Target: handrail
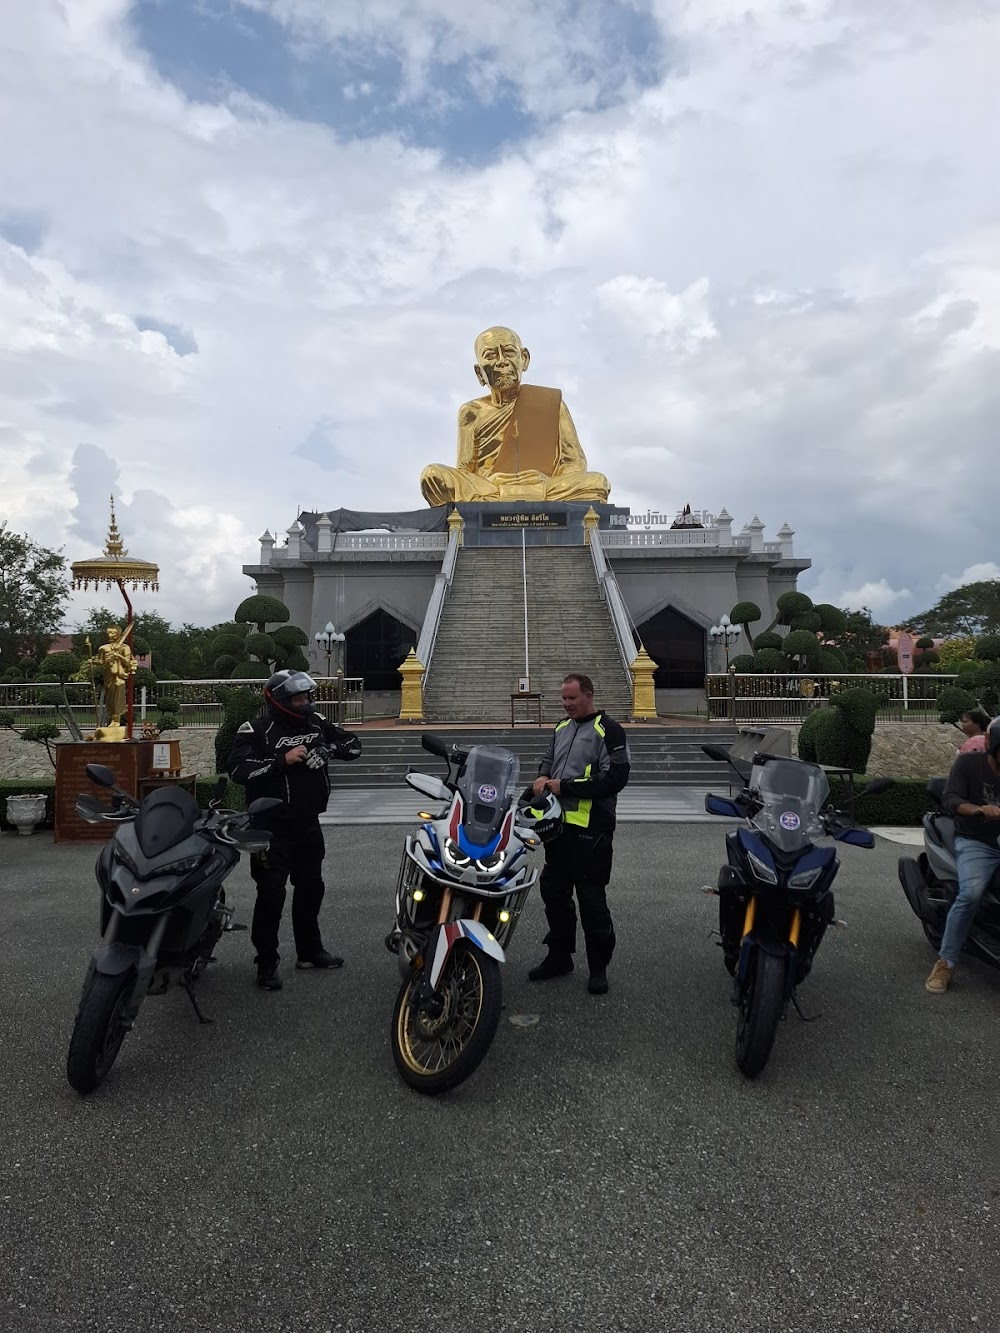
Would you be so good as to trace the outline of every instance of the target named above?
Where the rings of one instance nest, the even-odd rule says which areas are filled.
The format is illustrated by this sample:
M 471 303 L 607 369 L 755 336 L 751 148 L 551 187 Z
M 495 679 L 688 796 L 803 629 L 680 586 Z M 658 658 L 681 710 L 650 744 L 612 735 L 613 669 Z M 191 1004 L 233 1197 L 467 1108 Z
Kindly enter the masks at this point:
M 416 648 L 417 659 L 424 667 L 423 684 L 425 688 L 430 672 L 436 640 L 445 603 L 452 582 L 458 554 L 460 529 L 456 526 L 450 534 L 441 569 L 435 578 L 435 583 L 428 604 Z
M 613 570 L 607 561 L 596 526 L 591 529 L 589 543 L 596 576 L 602 595 L 608 605 L 615 637 L 619 650 L 627 683 L 631 686 L 632 678 L 630 668 L 637 652 L 632 621 L 624 602 Z

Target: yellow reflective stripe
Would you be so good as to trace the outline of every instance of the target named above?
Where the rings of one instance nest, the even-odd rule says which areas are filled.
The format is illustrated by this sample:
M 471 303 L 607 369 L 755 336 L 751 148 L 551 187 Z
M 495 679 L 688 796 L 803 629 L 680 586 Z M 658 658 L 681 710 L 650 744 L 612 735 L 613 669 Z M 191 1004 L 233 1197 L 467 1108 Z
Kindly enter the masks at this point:
M 554 730 L 557 732 L 564 727 L 568 725 L 571 719 L 567 717 L 567 718 L 562 721 L 555 726 Z
M 565 823 L 586 828 L 589 824 L 592 806 L 592 798 L 577 798 L 575 808 L 564 810 Z M 591 764 L 588 763 L 582 776 L 587 779 L 591 774 Z
M 594 719 L 593 724 L 595 732 L 603 739 L 606 734 L 602 724 L 602 714 L 597 714 Z

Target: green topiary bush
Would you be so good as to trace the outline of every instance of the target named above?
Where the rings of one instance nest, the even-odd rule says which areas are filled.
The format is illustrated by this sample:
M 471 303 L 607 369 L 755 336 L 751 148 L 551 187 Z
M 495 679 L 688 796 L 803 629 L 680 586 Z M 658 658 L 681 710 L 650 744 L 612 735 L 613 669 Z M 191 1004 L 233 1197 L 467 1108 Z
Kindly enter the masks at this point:
M 940 721 L 944 723 L 956 724 L 964 713 L 968 712 L 977 706 L 977 698 L 973 693 L 953 685 L 949 685 L 943 688 L 937 696 L 937 702 Z
M 262 661 L 273 661 L 277 654 L 275 641 L 270 634 L 255 632 L 248 635 L 244 645 L 246 653 Z
M 790 625 L 795 618 L 809 614 L 814 610 L 812 600 L 806 594 L 795 591 L 791 591 L 780 595 L 777 600 L 776 607 L 778 624 Z
M 289 621 L 290 613 L 285 604 L 276 598 L 260 594 L 256 594 L 244 600 L 237 609 L 234 618 L 235 622 L 251 622 L 263 633 L 266 624 L 283 624 Z
M 755 651 L 762 651 L 766 649 L 776 649 L 781 651 L 783 644 L 783 637 L 771 631 L 763 631 L 754 637 L 754 643 Z
M 799 758 L 811 762 L 852 769 L 855 773 L 864 774 L 869 758 L 877 713 L 878 701 L 873 692 L 863 689 L 851 689 L 832 696 L 827 707 L 817 708 L 807 716 L 800 730 L 798 742 Z
M 223 706 L 223 720 L 215 738 L 215 748 L 217 769 L 221 772 L 226 772 L 229 757 L 238 728 L 245 722 L 254 720 L 261 711 L 264 702 L 261 694 L 246 687 L 220 687 L 216 692 Z
M 754 671 L 754 656 L 751 654 L 740 654 L 730 659 L 729 667 L 737 673 L 745 673 Z
M 785 669 L 785 657 L 777 648 L 765 648 L 757 650 L 753 657 L 753 671 L 761 673 L 783 673 Z
M 268 663 L 254 660 L 246 660 L 237 664 L 231 673 L 230 678 L 235 680 L 246 679 L 255 679 L 266 680 L 273 674 Z
M 988 634 L 977 639 L 975 646 L 975 657 L 980 660 L 994 662 L 1000 659 L 1000 634 Z
M 802 657 L 808 660 L 817 658 L 819 650 L 819 643 L 814 634 L 804 630 L 793 630 L 783 639 L 782 652 L 786 658 L 797 657 Z
M 880 794 L 865 796 L 864 789 L 867 784 L 864 779 L 855 778 L 856 799 L 854 813 L 857 823 L 866 826 L 919 826 L 931 805 L 927 792 L 927 779 L 895 779 L 892 787 Z

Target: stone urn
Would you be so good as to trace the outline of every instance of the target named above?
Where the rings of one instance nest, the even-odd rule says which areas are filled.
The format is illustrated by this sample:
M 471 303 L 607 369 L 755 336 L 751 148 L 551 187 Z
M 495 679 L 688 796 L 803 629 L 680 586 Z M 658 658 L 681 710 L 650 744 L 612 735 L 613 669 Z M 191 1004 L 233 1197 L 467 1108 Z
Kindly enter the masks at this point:
M 19 834 L 27 836 L 33 833 L 37 825 L 44 820 L 46 811 L 46 794 L 27 794 L 8 796 L 6 806 L 8 822 L 18 829 Z

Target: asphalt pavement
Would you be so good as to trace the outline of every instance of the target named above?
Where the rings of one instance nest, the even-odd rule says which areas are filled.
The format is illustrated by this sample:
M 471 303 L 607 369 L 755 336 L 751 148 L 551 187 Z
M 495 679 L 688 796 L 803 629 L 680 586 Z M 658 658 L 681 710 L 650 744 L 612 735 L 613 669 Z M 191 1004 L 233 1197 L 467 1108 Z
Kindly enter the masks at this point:
M 845 847 L 836 905 L 848 928 L 830 932 L 801 998 L 814 1023 L 787 1019 L 766 1072 L 749 1084 L 733 1065 L 734 1015 L 720 953 L 712 941 L 717 901 L 699 890 L 716 875 L 725 825 L 636 824 L 618 831 L 613 898 L 619 940 L 608 997 L 588 997 L 583 974 L 532 986 L 524 972 L 539 956 L 544 922 L 537 897 L 524 914 L 505 973 L 507 1013 L 486 1063 L 463 1087 L 427 1100 L 400 1083 L 389 1052 L 388 1022 L 399 979 L 381 940 L 390 923 L 402 829 L 327 828 L 329 895 L 324 910 L 325 937 L 349 959 L 340 973 L 284 971 L 286 989 L 273 995 L 255 989 L 248 935 L 226 936 L 199 993 L 215 1024 L 201 1028 L 183 993 L 148 1000 L 104 1087 L 84 1100 L 65 1082 L 65 1053 L 98 914 L 93 848 L 52 844 L 50 834 L 0 837 L 0 957 L 0 1327 L 7 1333 L 74 1333 L 78 1330 L 352 1333 L 426 1329 L 594 1333 L 780 1333 L 903 1330 L 925 1333 L 1000 1329 L 997 1027 L 1000 974 L 969 962 L 944 998 L 922 988 L 933 958 L 894 878 L 899 847 L 881 839 L 873 852 Z M 253 904 L 249 876 L 242 865 L 229 882 L 243 921 Z

